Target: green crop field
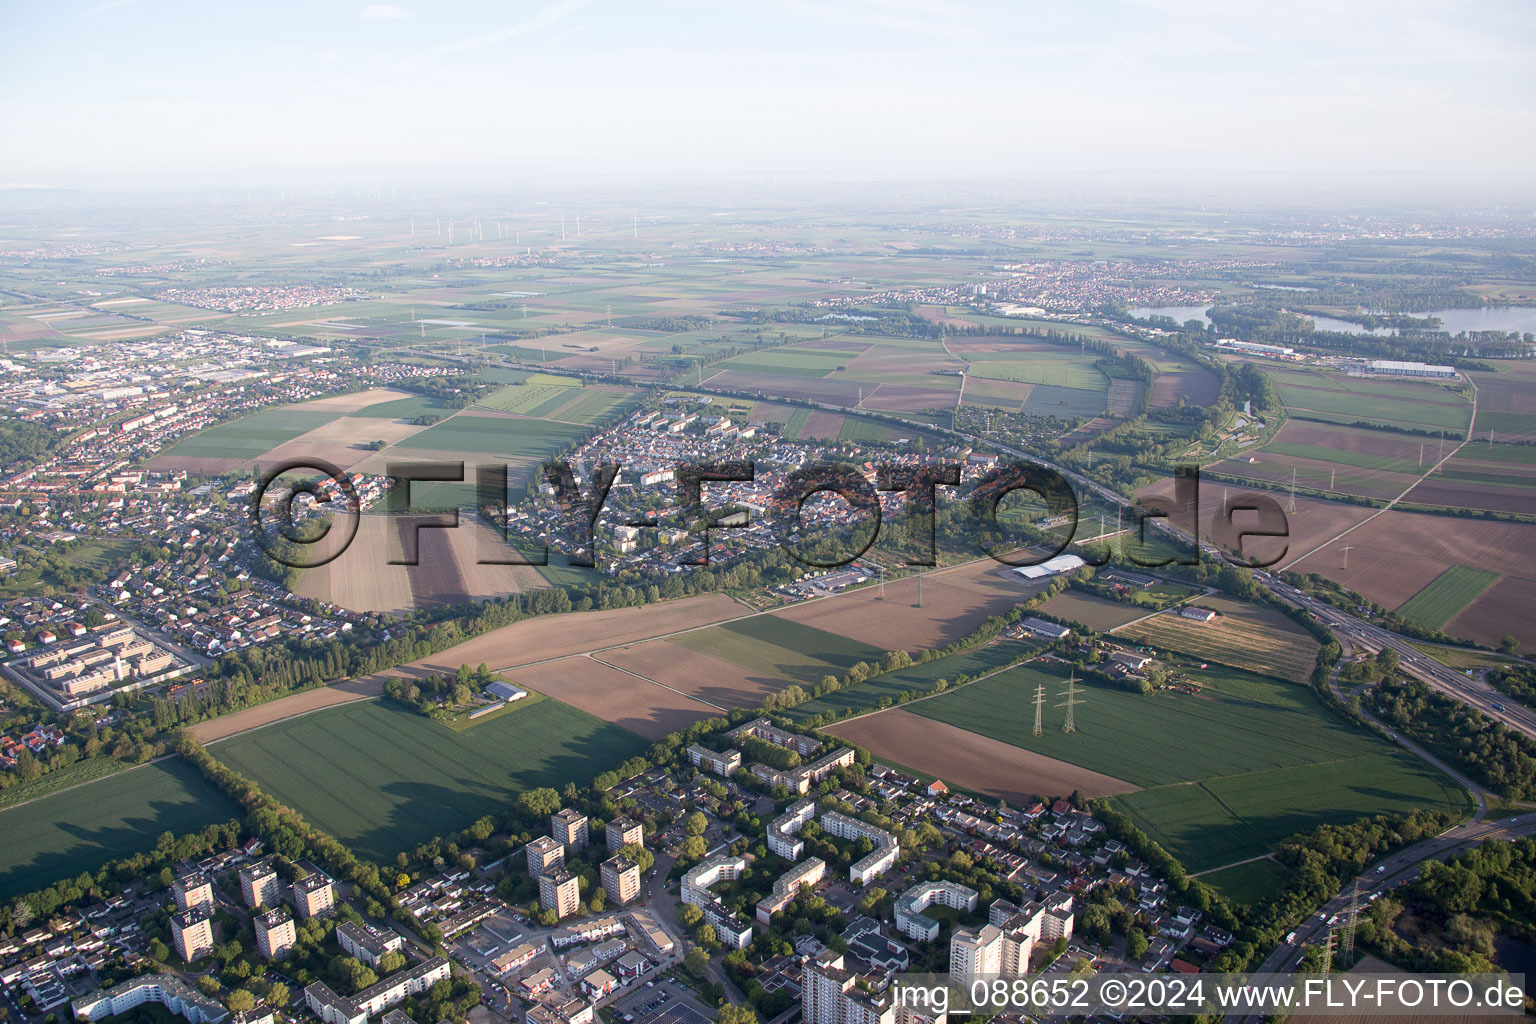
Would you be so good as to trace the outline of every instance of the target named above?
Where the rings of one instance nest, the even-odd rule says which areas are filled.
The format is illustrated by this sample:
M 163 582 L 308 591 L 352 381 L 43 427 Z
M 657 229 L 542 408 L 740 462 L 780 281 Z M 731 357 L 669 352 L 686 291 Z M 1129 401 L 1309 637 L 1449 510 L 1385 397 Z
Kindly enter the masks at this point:
M 906 706 L 914 713 L 1146 787 L 1115 801 L 1193 872 L 1266 853 L 1280 838 L 1324 824 L 1420 806 L 1456 811 L 1466 806 L 1465 796 L 1447 779 L 1374 736 L 1352 728 L 1324 708 L 1309 688 L 1223 666 L 1188 672 L 1205 686 L 1202 694 L 1134 694 L 1114 686 L 1080 682 L 1075 734 L 1060 732 L 1059 711 L 1052 711 L 1043 736 L 1033 737 L 1033 696 L 1036 685 L 1045 684 L 1049 706 L 1060 702 L 1066 684 L 1061 672 L 1032 662 L 937 698 Z
M 219 424 L 184 439 L 164 453 L 169 456 L 188 457 L 245 459 L 259 457 L 272 449 L 338 417 L 336 412 L 283 408 L 256 412 L 234 421 Z
M 1043 384 L 1035 384 L 1023 404 L 1022 412 L 1027 415 L 1056 417 L 1062 419 L 1093 417 L 1103 413 L 1107 405 L 1107 389 L 1092 390 Z
M 1460 565 L 1453 565 L 1440 574 L 1399 608 L 1398 613 L 1428 628 L 1440 629 L 1479 596 L 1501 578 L 1499 573 Z
M 510 385 L 502 388 L 480 400 L 479 405 L 492 409 L 524 415 L 539 415 L 534 408 L 553 399 L 556 407 L 569 399 L 572 389 L 581 387 L 579 382 L 572 381 L 571 385 L 555 384 L 534 384 L 526 383 Z
M 45 887 L 57 880 L 95 870 L 108 861 L 152 848 L 160 833 L 186 834 L 209 824 L 243 816 L 240 808 L 178 756 L 115 774 L 2 811 L 0 819 L 0 901 Z
M 838 436 L 839 440 L 849 442 L 884 442 L 891 441 L 895 435 L 893 428 L 871 421 L 849 416 L 844 421 Z
M 808 686 L 818 683 L 825 674 L 841 675 L 858 661 L 876 662 L 886 653 L 863 643 L 772 615 L 761 615 L 707 629 L 693 631 L 671 638 L 671 642 L 731 662 L 744 668 Z
M 801 720 L 829 712 L 841 716 L 875 709 L 882 698 L 894 699 L 904 691 L 926 692 L 941 677 L 952 684 L 962 675 L 973 678 L 986 674 L 1009 662 L 1027 650 L 1023 644 L 1009 641 L 994 643 L 884 674 L 867 681 L 806 702 L 784 712 L 790 719 Z
M 1084 390 L 1106 390 L 1109 382 L 1103 373 L 1092 364 L 1097 356 L 1089 358 L 1076 356 L 1057 358 L 1043 357 L 1019 358 L 1010 356 L 1006 353 L 989 353 L 973 357 L 967 375 L 989 379 L 1023 382 Z
M 409 436 L 394 446 L 400 449 L 423 449 L 471 454 L 488 454 L 540 458 L 573 444 L 585 435 L 586 429 L 579 425 L 529 419 L 516 419 L 493 416 L 470 416 L 463 413 Z
M 528 788 L 582 782 L 645 749 L 642 738 L 555 700 L 545 700 L 459 732 L 381 699 L 359 702 L 281 722 L 212 744 L 211 752 L 362 855 L 382 862 L 418 842 L 462 828 Z
M 412 419 L 424 415 L 433 414 L 441 416 L 450 416 L 456 410 L 440 399 L 426 396 L 411 396 L 377 403 L 349 413 L 350 418 Z
M 1322 374 L 1280 371 L 1273 376 L 1276 390 L 1286 408 L 1333 422 L 1375 422 L 1390 426 L 1465 431 L 1471 416 L 1471 403 L 1455 393 L 1436 386 L 1368 380 L 1353 380 Z
M 1231 866 L 1202 876 L 1201 881 L 1213 886 L 1229 899 L 1239 904 L 1252 905 L 1260 903 L 1279 889 L 1288 877 L 1287 869 L 1269 858 Z

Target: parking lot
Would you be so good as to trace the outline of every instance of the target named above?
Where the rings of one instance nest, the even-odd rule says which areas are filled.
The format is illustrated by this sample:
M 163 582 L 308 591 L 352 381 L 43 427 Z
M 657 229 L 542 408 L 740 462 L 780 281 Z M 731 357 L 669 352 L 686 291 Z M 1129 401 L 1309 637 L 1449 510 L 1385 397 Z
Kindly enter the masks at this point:
M 708 1024 L 713 1020 L 713 1013 L 698 1003 L 686 987 L 666 979 L 652 979 L 650 985 L 642 984 L 635 990 L 612 1001 L 610 1008 L 628 1024 Z

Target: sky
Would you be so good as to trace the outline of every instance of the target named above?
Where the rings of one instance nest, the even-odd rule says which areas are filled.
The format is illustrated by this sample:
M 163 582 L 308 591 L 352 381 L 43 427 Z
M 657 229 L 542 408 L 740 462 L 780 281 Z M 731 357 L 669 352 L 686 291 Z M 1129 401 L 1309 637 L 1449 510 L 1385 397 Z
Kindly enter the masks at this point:
M 1365 0 L 1247 4 L 1221 0 L 1105 0 L 1080 4 L 954 0 L 519 0 L 495 3 L 172 2 L 168 0 L 0 0 L 0 184 L 79 188 L 324 183 L 491 182 L 562 176 L 802 174 L 884 179 L 1214 179 L 1259 185 L 1412 182 L 1468 184 L 1525 182 L 1536 159 L 1536 5 L 1525 1 L 1455 4 Z

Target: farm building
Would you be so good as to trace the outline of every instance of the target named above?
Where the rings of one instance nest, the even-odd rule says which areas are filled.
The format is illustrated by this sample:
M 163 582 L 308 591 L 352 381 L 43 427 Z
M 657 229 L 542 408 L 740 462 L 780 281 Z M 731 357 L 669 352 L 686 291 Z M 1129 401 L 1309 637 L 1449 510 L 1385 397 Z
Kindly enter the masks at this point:
M 1151 663 L 1152 659 L 1144 655 L 1121 651 L 1117 651 L 1110 656 L 1111 662 L 1122 665 L 1132 672 L 1139 672 L 1143 670 Z
M 494 696 L 505 701 L 516 701 L 527 696 L 527 692 L 508 683 L 501 681 L 494 681 L 486 687 L 487 691 Z
M 1399 376 L 1441 378 L 1455 378 L 1459 375 L 1453 366 L 1425 364 L 1421 362 L 1414 362 L 1391 360 L 1372 360 L 1365 365 L 1365 373 Z
M 1203 623 L 1209 623 L 1217 617 L 1217 612 L 1210 609 L 1191 606 L 1184 606 L 1179 609 L 1178 614 L 1184 618 Z
M 1050 559 L 1038 565 L 1021 566 L 1011 571 L 1026 579 L 1038 579 L 1070 572 L 1085 565 L 1084 560 L 1077 555 L 1063 554 Z
M 1071 634 L 1071 629 L 1065 626 L 1034 617 L 1027 617 L 1020 624 L 1022 628 L 1039 636 L 1055 640 L 1063 639 Z
M 1099 572 L 1096 577 L 1101 581 L 1138 589 L 1145 589 L 1154 585 L 1158 581 L 1153 577 L 1119 568 L 1110 567 Z

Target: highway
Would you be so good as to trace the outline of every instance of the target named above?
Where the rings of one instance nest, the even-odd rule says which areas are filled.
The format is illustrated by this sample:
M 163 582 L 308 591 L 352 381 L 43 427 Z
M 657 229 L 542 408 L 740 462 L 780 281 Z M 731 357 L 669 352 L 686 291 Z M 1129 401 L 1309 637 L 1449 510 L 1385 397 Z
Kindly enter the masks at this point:
M 1420 679 L 1527 737 L 1536 739 L 1536 713 L 1506 697 L 1481 678 L 1471 677 L 1445 666 L 1419 651 L 1400 635 L 1365 621 L 1320 600 L 1311 597 L 1265 573 L 1255 571 L 1254 579 L 1279 598 L 1308 610 L 1346 640 L 1355 645 L 1377 650 L 1388 647 L 1397 652 L 1401 671 Z
M 1528 812 L 1518 816 L 1490 821 L 1468 821 L 1388 857 L 1347 885 L 1342 892 L 1304 922 L 1252 973 L 1267 974 L 1294 970 L 1305 946 L 1325 941 L 1330 918 L 1344 913 L 1349 903 L 1351 890 L 1357 885 L 1362 906 L 1374 896 L 1417 877 L 1423 863 L 1429 860 L 1445 860 L 1488 840 L 1507 839 L 1536 835 L 1536 812 Z M 1238 1019 L 1244 1024 L 1261 1021 L 1264 1014 L 1252 1014 Z

